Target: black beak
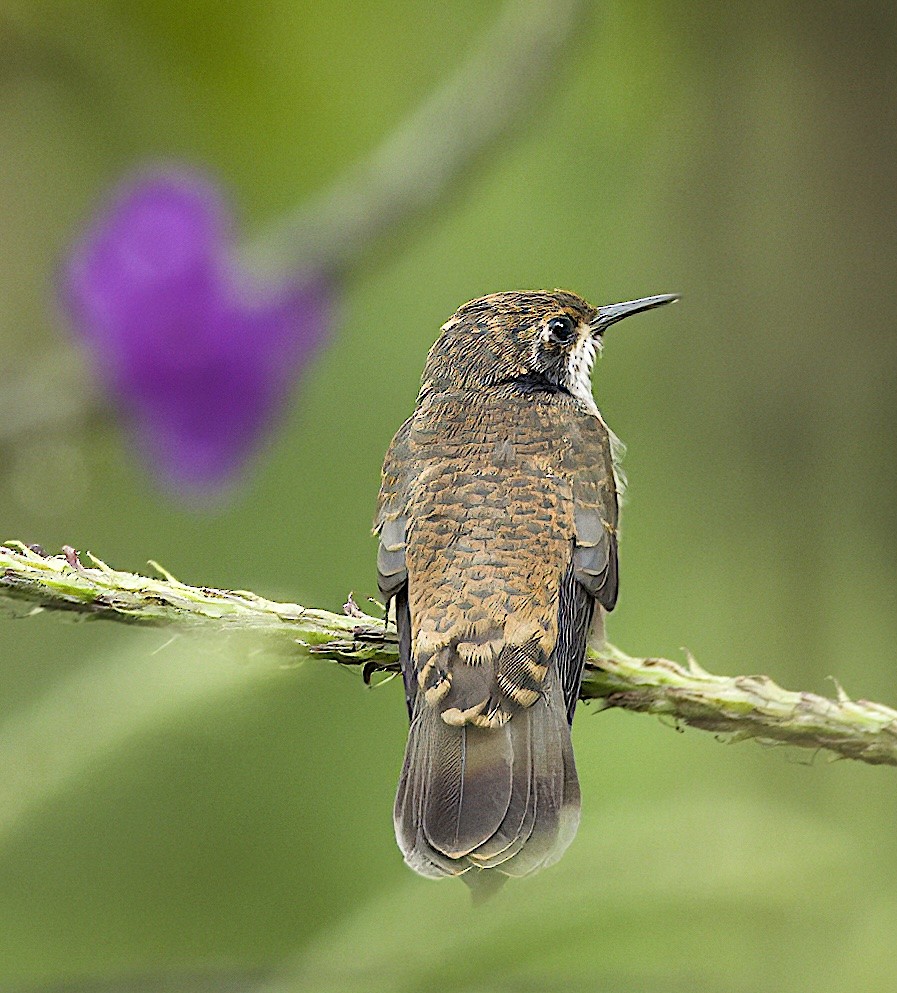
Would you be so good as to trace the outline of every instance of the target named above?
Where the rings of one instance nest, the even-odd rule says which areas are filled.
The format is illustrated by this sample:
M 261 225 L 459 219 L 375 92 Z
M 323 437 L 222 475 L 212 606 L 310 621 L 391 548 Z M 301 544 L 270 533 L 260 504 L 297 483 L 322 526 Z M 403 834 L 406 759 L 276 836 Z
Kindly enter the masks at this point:
M 678 294 L 662 294 L 604 306 L 599 308 L 596 317 L 591 326 L 593 336 L 601 336 L 607 328 L 628 316 L 673 302 L 680 299 Z

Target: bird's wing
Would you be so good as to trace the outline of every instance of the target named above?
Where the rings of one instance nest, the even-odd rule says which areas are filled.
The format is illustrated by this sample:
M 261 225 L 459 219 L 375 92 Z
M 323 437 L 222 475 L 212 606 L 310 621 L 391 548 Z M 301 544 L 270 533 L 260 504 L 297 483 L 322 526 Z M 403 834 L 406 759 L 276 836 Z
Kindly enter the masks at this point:
M 618 590 L 617 530 L 619 517 L 619 499 L 612 452 L 612 436 L 600 417 L 590 416 L 577 423 L 579 438 L 571 448 L 575 541 L 573 560 L 574 577 L 605 610 L 611 611 L 616 603 Z
M 572 481 L 574 537 L 571 567 L 563 582 L 560 595 L 558 623 L 558 641 L 554 656 L 554 663 L 564 695 L 568 718 L 571 723 L 579 695 L 591 622 L 595 609 L 612 610 L 617 600 L 618 586 L 617 529 L 619 515 L 619 499 L 617 477 L 614 470 L 613 437 L 599 416 L 591 415 L 577 419 L 568 432 L 571 442 L 566 458 L 567 467 Z
M 407 584 L 407 570 L 405 560 L 405 535 L 407 523 L 407 508 L 409 488 L 411 484 L 411 456 L 409 441 L 412 420 L 410 417 L 399 429 L 393 439 L 385 457 L 381 478 L 381 485 L 373 531 L 379 536 L 377 563 L 379 590 L 389 600 Z
M 552 662 L 563 694 L 568 723 L 572 723 L 579 695 L 593 614 L 597 607 L 593 596 L 575 577 L 573 567 L 567 572 L 561 587 L 558 612 L 558 638 Z
M 381 486 L 373 531 L 379 536 L 377 560 L 378 586 L 387 603 L 393 602 L 399 641 L 399 658 L 406 690 L 406 701 L 410 716 L 416 691 L 410 657 L 411 631 L 407 587 L 408 577 L 405 555 L 408 498 L 413 479 L 413 461 L 409 443 L 412 420 L 410 417 L 396 433 L 386 455 L 382 472 Z

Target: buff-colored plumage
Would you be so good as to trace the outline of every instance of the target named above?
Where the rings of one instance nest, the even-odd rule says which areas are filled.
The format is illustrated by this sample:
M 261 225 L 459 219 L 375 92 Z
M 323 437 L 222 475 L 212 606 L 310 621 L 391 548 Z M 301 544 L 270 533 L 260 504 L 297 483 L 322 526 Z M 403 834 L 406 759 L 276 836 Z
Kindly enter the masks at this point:
M 600 340 L 602 313 L 575 295 L 558 291 L 496 294 L 464 305 L 446 325 L 429 355 L 415 412 L 397 433 L 386 457 L 376 525 L 381 540 L 378 561 L 381 591 L 395 601 L 411 730 L 395 811 L 397 838 L 409 864 L 424 875 L 437 876 L 487 869 L 520 876 L 555 861 L 571 841 L 579 819 L 579 792 L 569 732 L 578 693 L 590 626 L 615 604 L 617 592 L 618 477 L 614 472 L 613 439 L 590 396 L 589 375 Z

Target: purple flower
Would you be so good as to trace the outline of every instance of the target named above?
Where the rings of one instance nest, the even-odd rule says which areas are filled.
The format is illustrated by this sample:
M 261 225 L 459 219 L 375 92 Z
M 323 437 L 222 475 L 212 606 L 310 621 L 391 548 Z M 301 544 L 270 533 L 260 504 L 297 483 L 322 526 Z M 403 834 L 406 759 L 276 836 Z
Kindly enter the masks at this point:
M 170 171 L 142 177 L 125 187 L 87 232 L 64 265 L 63 302 L 88 346 L 102 376 L 131 423 L 140 447 L 170 485 L 195 492 L 207 491 L 228 482 L 258 448 L 300 372 L 326 336 L 331 308 L 331 289 L 325 277 L 305 274 L 276 287 L 264 286 L 239 268 L 231 250 L 231 222 L 220 196 L 211 183 L 186 172 Z

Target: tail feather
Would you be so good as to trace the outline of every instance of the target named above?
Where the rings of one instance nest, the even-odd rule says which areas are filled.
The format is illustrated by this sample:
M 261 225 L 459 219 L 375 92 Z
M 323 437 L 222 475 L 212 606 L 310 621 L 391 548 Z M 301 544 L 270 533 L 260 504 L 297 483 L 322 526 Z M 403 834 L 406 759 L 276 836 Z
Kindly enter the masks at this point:
M 425 781 L 421 783 L 422 801 L 420 812 L 423 833 L 432 847 L 451 859 L 458 859 L 470 853 L 494 834 L 506 815 L 512 792 L 512 754 L 509 734 L 504 727 L 493 731 L 472 726 L 452 727 L 445 723 L 435 709 L 422 702 L 418 720 L 419 734 L 427 736 L 429 761 Z
M 569 727 L 564 706 L 559 697 L 555 704 L 550 700 L 540 701 L 527 712 L 532 724 L 532 770 L 533 788 L 530 803 L 534 812 L 532 831 L 519 847 L 499 868 L 512 877 L 527 875 L 558 859 L 572 840 L 572 835 L 560 829 L 571 820 L 578 825 L 579 813 L 579 793 L 575 778 Z M 568 792 L 568 768 L 572 768 L 574 779 Z
M 572 842 L 578 830 L 580 818 L 581 796 L 573 749 L 568 725 L 563 749 L 564 765 L 564 801 L 561 810 L 558 838 L 554 851 L 542 868 L 555 864 Z
M 432 735 L 420 732 L 417 726 L 421 720 L 419 715 L 412 722 L 394 809 L 394 819 L 397 841 L 409 867 L 421 875 L 434 878 L 457 874 L 460 870 L 458 864 L 433 848 L 425 837 L 423 829 L 423 806 L 426 799 L 426 787 L 429 777 Z
M 554 692 L 548 679 L 544 696 L 530 707 L 518 711 L 509 722 L 497 728 L 456 727 L 445 724 L 436 710 L 419 698 L 412 723 L 394 813 L 397 840 L 408 864 L 419 873 L 434 877 L 484 870 L 522 877 L 556 861 L 571 842 L 578 826 L 580 797 L 563 695 Z
M 532 833 L 536 810 L 535 804 L 531 802 L 533 791 L 532 722 L 527 711 L 516 715 L 508 724 L 512 745 L 513 759 L 512 774 L 513 780 L 511 800 L 505 817 L 494 834 L 471 854 L 471 861 L 481 868 L 493 868 L 508 860 L 520 849 Z

